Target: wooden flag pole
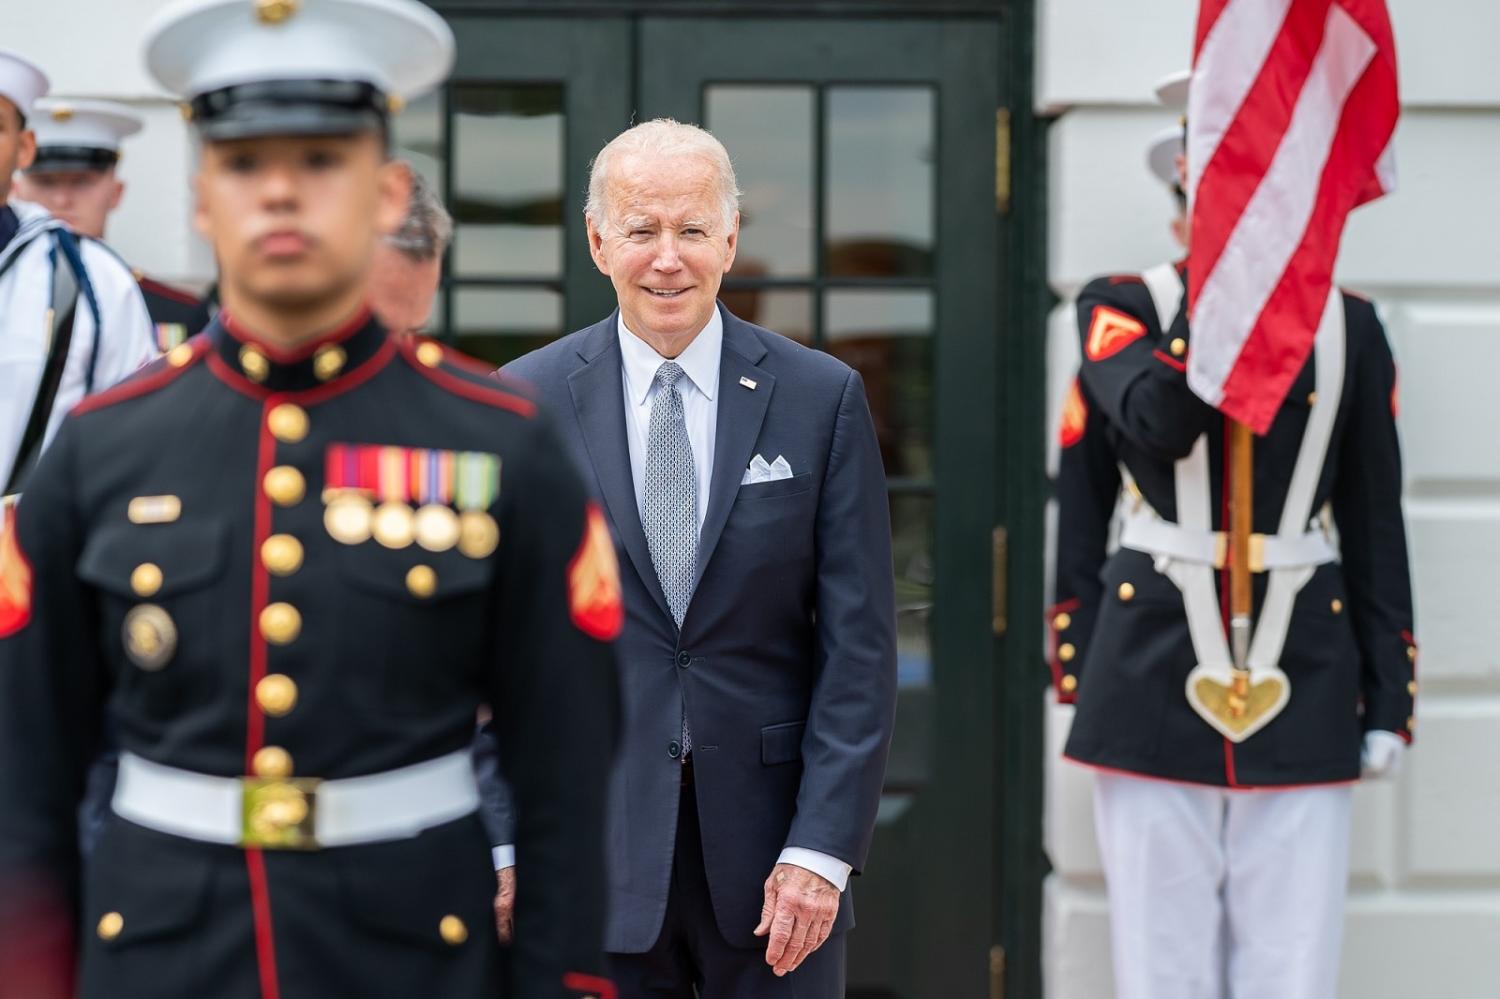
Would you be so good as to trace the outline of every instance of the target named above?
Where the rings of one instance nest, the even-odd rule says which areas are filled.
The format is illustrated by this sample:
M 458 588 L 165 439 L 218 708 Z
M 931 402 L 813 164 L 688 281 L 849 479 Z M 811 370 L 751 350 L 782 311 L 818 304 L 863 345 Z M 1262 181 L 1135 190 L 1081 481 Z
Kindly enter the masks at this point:
M 1253 516 L 1253 435 L 1249 425 L 1231 420 L 1230 461 L 1230 518 L 1228 548 L 1230 575 L 1230 612 L 1229 631 L 1233 665 L 1233 680 L 1229 700 L 1231 715 L 1242 718 L 1247 710 L 1250 687 L 1249 654 L 1253 603 L 1250 556 Z

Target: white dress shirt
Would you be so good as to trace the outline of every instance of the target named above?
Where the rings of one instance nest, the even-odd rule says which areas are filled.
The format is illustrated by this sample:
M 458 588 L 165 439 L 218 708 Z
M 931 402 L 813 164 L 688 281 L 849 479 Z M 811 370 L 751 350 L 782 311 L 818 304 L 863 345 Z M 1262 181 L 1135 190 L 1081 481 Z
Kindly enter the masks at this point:
M 692 450 L 697 482 L 697 525 L 701 533 L 708 505 L 717 428 L 717 398 L 721 365 L 723 321 L 717 308 L 708 323 L 684 351 L 673 360 L 683 369 L 685 377 L 675 384 L 682 399 L 687 432 Z M 627 437 L 637 509 L 644 516 L 644 485 L 651 412 L 660 387 L 656 382 L 657 370 L 668 360 L 628 329 L 621 314 L 617 324 L 622 357 L 622 374 Z

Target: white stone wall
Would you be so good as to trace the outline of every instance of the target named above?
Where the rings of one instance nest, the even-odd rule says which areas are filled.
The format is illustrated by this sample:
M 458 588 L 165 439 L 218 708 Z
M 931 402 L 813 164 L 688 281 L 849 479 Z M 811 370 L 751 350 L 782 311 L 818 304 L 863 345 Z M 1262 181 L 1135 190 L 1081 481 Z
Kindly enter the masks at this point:
M 0 2 L 0 45 L 35 61 L 52 79 L 52 95 L 108 99 L 133 105 L 146 117 L 145 129 L 125 142 L 118 174 L 127 186 L 121 206 L 110 220 L 107 240 L 128 262 L 160 280 L 199 289 L 213 276 L 212 256 L 192 230 L 190 180 L 193 157 L 192 140 L 175 104 L 147 76 L 141 54 L 141 40 L 146 21 L 169 0 L 53 0 L 49 2 Z
M 1489 999 L 1500 994 L 1500 675 L 1500 614 L 1494 609 L 1500 532 L 1500 394 L 1495 388 L 1500 362 L 1500 223 L 1500 72 L 1489 51 L 1500 37 L 1500 5 L 1490 0 L 1388 0 L 1396 30 L 1405 110 L 1397 138 L 1401 189 L 1355 215 L 1346 234 L 1339 280 L 1379 301 L 1397 352 L 1421 661 L 1417 738 L 1399 782 L 1359 789 L 1341 998 Z M 1039 0 L 1037 106 L 1056 116 L 1050 143 L 1049 277 L 1063 299 L 1098 272 L 1141 269 L 1174 255 L 1165 229 L 1170 200 L 1142 164 L 1145 140 L 1174 117 L 1151 104 L 1152 81 L 1188 64 L 1195 0 Z M 1089 774 L 1057 760 L 1072 710 L 1049 702 L 1046 845 L 1055 870 L 1046 892 L 1045 967 L 1048 999 L 1108 999 L 1111 995 L 1107 907 L 1092 826 Z M 1078 360 L 1070 311 L 1060 307 L 1049 328 L 1053 414 Z

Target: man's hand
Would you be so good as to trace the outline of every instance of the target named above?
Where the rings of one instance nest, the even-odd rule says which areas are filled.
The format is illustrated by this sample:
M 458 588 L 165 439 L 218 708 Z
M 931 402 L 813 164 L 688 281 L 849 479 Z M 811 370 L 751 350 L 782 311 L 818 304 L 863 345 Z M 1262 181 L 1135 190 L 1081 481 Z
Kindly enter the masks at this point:
M 513 919 L 516 885 L 516 875 L 514 865 L 496 871 L 498 888 L 494 903 L 496 926 L 499 939 L 502 944 L 509 944 L 513 937 Z
M 765 882 L 763 911 L 760 922 L 754 931 L 755 936 L 770 935 L 765 958 L 778 977 L 793 971 L 827 940 L 837 915 L 841 893 L 832 883 L 812 872 L 790 864 L 777 864 Z

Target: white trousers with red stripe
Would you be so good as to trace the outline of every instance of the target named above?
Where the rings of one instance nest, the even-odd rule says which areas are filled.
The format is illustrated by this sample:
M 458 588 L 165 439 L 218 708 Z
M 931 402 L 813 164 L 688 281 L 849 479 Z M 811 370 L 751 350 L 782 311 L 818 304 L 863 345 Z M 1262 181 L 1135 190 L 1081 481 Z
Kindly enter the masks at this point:
M 1237 791 L 1103 773 L 1096 774 L 1095 801 L 1097 835 L 1108 885 L 1116 999 L 1332 999 L 1336 996 L 1349 859 L 1351 786 L 1341 785 L 1258 792 Z

